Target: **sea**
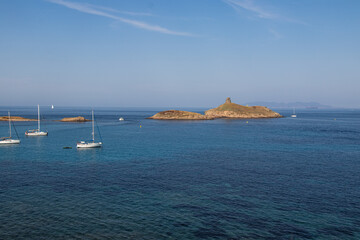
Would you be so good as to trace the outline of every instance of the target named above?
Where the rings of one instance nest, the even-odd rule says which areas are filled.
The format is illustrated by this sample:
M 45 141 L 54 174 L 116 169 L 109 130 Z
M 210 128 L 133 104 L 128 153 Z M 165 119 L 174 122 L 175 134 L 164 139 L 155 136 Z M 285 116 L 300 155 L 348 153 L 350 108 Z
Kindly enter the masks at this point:
M 91 139 L 91 122 L 81 123 L 67 123 L 56 121 L 64 117 L 84 116 L 91 119 L 91 108 L 69 108 L 56 107 L 41 107 L 41 129 L 49 132 L 48 137 L 25 137 L 24 131 L 37 128 L 37 122 L 13 122 L 21 141 L 20 145 L 0 146 L 0 239 L 277 239 L 360 239 L 360 109 L 297 109 L 297 118 L 291 118 L 292 109 L 274 109 L 286 117 L 277 119 L 222 119 L 199 121 L 166 121 L 146 119 L 164 108 L 94 108 L 96 121 L 95 140 L 104 142 L 101 149 L 76 149 L 77 141 Z M 0 115 L 6 115 L 9 109 L 14 116 L 37 118 L 37 107 L 0 107 Z M 0 122 L 0 136 L 8 136 L 8 122 Z M 202 112 L 206 109 L 182 109 Z M 12 132 L 16 138 L 16 133 L 13 127 Z M 125 121 L 118 121 L 121 116 Z

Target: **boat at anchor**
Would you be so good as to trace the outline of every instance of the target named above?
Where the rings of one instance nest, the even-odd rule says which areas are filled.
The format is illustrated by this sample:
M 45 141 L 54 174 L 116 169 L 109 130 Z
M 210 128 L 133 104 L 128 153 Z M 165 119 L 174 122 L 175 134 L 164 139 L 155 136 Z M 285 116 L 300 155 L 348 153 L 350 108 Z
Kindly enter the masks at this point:
M 95 142 L 95 137 L 94 120 L 94 112 L 92 109 L 92 140 L 88 141 L 81 141 L 77 143 L 77 148 L 98 148 L 102 147 L 102 142 Z
M 9 124 L 9 137 L 4 137 L 0 138 L 0 145 L 7 144 L 19 144 L 20 142 L 20 140 L 18 139 L 14 139 L 12 138 L 11 123 L 11 119 L 10 112 L 8 112 Z M 14 127 L 15 131 L 18 138 L 17 132 L 15 128 L 15 125 Z
M 47 131 L 45 132 L 40 130 L 40 109 L 38 104 L 38 129 L 29 130 L 25 132 L 25 135 L 28 136 L 48 136 L 48 132 Z

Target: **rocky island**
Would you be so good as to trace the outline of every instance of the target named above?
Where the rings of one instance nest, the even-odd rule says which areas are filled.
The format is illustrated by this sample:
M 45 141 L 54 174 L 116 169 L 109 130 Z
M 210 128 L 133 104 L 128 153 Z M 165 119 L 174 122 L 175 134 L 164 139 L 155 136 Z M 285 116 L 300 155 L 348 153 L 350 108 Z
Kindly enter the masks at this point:
M 186 111 L 174 110 L 169 110 L 167 111 L 163 111 L 158 113 L 153 116 L 148 118 L 149 119 L 168 120 L 205 120 L 214 119 L 210 117 L 203 115 L 199 113 L 190 112 Z
M 30 119 L 17 116 L 11 116 L 11 121 L 37 121 L 37 119 Z M 9 121 L 9 117 L 7 116 L 1 116 L 0 119 L 0 121 Z
M 79 116 L 78 117 L 74 117 L 64 118 L 59 121 L 64 122 L 85 122 L 92 121 L 84 118 L 85 117 Z
M 149 118 L 149 119 L 168 120 L 209 120 L 219 118 L 249 119 L 264 118 L 279 118 L 283 117 L 279 113 L 275 112 L 268 108 L 263 106 L 245 106 L 233 103 L 232 103 L 230 98 L 227 98 L 225 103 L 216 108 L 205 111 L 205 116 L 199 113 L 189 112 L 187 111 L 171 110 L 160 112 Z
M 227 98 L 225 103 L 221 105 L 216 108 L 205 111 L 205 115 L 214 118 L 238 118 L 242 119 L 269 118 L 278 118 L 282 117 L 279 113 L 275 112 L 268 108 L 263 106 L 245 106 L 233 103 L 232 103 L 230 98 Z

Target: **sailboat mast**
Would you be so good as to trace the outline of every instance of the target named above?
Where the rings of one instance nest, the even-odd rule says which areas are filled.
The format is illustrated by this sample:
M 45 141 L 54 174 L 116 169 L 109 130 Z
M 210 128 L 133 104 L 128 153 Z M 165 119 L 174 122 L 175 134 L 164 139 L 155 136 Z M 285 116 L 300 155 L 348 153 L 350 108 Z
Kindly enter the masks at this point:
M 92 109 L 92 135 L 93 139 L 92 139 L 94 143 L 95 139 L 95 135 L 94 137 L 95 134 L 94 129 L 94 112 Z
M 38 106 L 38 129 L 40 132 L 40 114 L 39 103 Z
M 9 122 L 9 129 L 10 139 L 11 137 L 11 123 L 10 112 L 8 112 Z

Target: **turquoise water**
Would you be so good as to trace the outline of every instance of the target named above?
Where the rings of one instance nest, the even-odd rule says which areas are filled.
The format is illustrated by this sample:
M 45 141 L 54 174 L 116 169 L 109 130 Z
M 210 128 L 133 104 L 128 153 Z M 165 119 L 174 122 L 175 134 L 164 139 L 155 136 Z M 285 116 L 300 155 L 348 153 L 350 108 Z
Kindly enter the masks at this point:
M 0 239 L 260 239 L 360 239 L 360 110 L 297 110 L 298 118 L 247 120 L 171 121 L 148 120 L 144 118 L 164 109 L 128 109 L 104 108 L 94 109 L 104 145 L 102 149 L 76 150 L 76 141 L 91 139 L 91 123 L 64 123 L 51 121 L 65 117 L 82 115 L 90 118 L 90 109 L 80 108 L 56 108 L 52 110 L 42 109 L 44 120 L 41 128 L 50 132 L 48 137 L 24 137 L 24 131 L 37 127 L 35 122 L 14 122 L 22 143 L 18 146 L 0 146 Z M 36 118 L 36 107 L 30 108 L 11 108 L 12 114 Z M 0 122 L 0 136 L 8 136 L 7 122 Z M 0 107 L 0 115 L 6 115 L 8 108 Z M 282 114 L 289 116 L 292 110 L 278 110 Z M 117 121 L 119 117 L 124 117 L 124 122 Z M 62 149 L 71 145 L 73 149 Z

